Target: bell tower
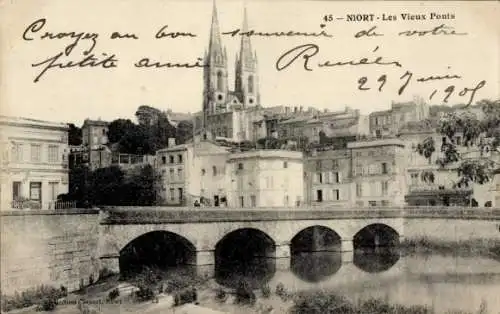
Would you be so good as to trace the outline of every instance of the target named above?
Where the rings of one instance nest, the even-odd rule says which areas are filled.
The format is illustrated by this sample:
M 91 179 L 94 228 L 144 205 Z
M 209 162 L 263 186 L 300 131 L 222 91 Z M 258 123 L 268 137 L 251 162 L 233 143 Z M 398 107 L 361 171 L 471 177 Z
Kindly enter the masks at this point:
M 260 105 L 260 97 L 258 83 L 257 58 L 256 52 L 252 50 L 250 37 L 244 34 L 241 34 L 241 39 L 239 55 L 236 58 L 235 81 L 235 93 L 242 104 L 246 107 Z M 244 12 L 243 23 L 241 30 L 242 33 L 248 32 L 248 26 L 247 11 L 245 7 Z
M 224 107 L 227 101 L 228 89 L 227 55 L 226 50 L 222 45 L 217 13 L 216 4 L 214 0 L 213 7 L 212 18 L 208 51 L 205 51 L 204 62 L 205 66 L 204 71 L 203 109 L 204 119 L 205 126 L 206 124 L 208 115 L 213 114 Z

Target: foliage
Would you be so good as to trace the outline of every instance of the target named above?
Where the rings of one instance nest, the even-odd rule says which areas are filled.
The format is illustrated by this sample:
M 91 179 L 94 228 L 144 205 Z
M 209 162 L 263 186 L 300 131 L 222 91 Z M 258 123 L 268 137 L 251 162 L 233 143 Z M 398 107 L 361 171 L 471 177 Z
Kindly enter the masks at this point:
M 441 154 L 437 160 L 437 164 L 443 168 L 449 165 L 457 164 L 457 172 L 459 179 L 455 185 L 458 187 L 468 187 L 471 183 L 484 184 L 491 180 L 494 169 L 499 166 L 489 159 L 482 158 L 484 149 L 495 150 L 500 146 L 500 99 L 498 100 L 480 100 L 474 108 L 481 108 L 484 117 L 480 118 L 466 106 L 461 111 L 451 110 L 446 110 L 447 112 L 439 121 L 437 128 L 437 132 L 443 136 L 443 142 L 440 149 Z M 418 144 L 416 149 L 419 154 L 429 159 L 429 161 L 435 150 L 435 143 L 431 138 L 427 138 L 422 143 Z M 479 158 L 464 158 L 459 151 L 460 146 L 468 148 L 476 145 L 481 153 Z M 456 135 L 460 133 L 463 140 L 457 142 Z
M 110 301 L 112 301 L 116 299 L 118 296 L 119 298 L 120 293 L 118 288 L 116 288 L 112 290 L 108 293 L 108 295 L 107 299 Z
M 114 272 L 106 267 L 103 267 L 99 272 L 99 279 L 101 280 L 107 278 L 108 278 L 117 274 L 117 273 Z
M 178 144 L 183 143 L 192 137 L 192 130 L 193 126 L 191 121 L 181 121 L 176 128 L 169 122 L 166 114 L 155 108 L 147 106 L 140 106 L 135 115 L 141 123 L 137 124 L 128 119 L 117 119 L 111 122 L 108 127 L 108 139 L 111 144 L 118 143 L 118 148 L 121 153 L 138 154 L 153 154 L 159 149 L 167 147 L 169 138 L 176 138 Z
M 356 304 L 352 303 L 344 297 L 324 292 L 319 292 L 312 294 L 302 295 L 295 299 L 294 304 L 290 312 L 295 314 L 308 313 L 349 313 L 356 314 L 375 313 L 402 314 L 406 313 L 411 314 L 417 314 L 432 313 L 432 310 L 423 306 L 412 306 L 394 305 L 382 300 L 374 299 L 370 299 L 365 301 L 361 301 Z
M 135 293 L 136 300 L 140 302 L 152 300 L 156 297 L 156 295 L 152 287 L 147 285 L 142 284 L 138 286 L 138 289 Z
M 431 157 L 435 150 L 435 146 L 434 139 L 431 137 L 427 137 L 423 142 L 418 144 L 416 148 L 416 151 L 421 155 L 428 159 L 429 163 L 431 163 Z
M 77 146 L 82 144 L 82 129 L 74 125 L 73 123 L 69 123 L 68 126 L 69 126 L 68 137 L 68 144 L 71 145 Z
M 254 305 L 256 301 L 256 296 L 254 292 L 250 286 L 246 281 L 240 281 L 236 290 L 236 297 L 235 302 L 238 304 Z
M 112 166 L 91 171 L 87 166 L 81 166 L 70 170 L 70 184 L 68 194 L 63 196 L 63 200 L 69 200 L 76 201 L 79 208 L 87 208 L 93 205 L 109 205 L 148 206 L 153 205 L 155 200 L 154 189 L 154 168 L 148 164 L 139 168 L 134 172 L 127 174 L 118 166 Z
M 261 288 L 261 292 L 263 297 L 265 298 L 269 298 L 271 295 L 271 290 L 269 286 L 270 285 L 263 285 Z
M 174 306 L 179 306 L 187 303 L 191 303 L 196 301 L 197 299 L 197 292 L 196 288 L 192 287 L 185 289 L 178 292 L 174 295 Z
M 32 306 L 33 305 L 38 305 L 38 308 L 45 310 L 53 310 L 57 305 L 57 301 L 59 298 L 67 296 L 67 289 L 63 286 L 59 289 L 50 286 L 42 285 L 34 288 L 29 289 L 20 293 L 16 292 L 13 296 L 2 295 L 1 302 L 1 310 L 5 312 L 15 309 L 18 309 Z
M 280 297 L 285 294 L 286 294 L 286 290 L 284 285 L 282 283 L 278 283 L 275 289 L 275 291 L 276 295 L 280 296 Z
M 223 303 L 227 300 L 228 297 L 226 292 L 222 289 L 220 288 L 216 290 L 215 298 L 218 302 Z

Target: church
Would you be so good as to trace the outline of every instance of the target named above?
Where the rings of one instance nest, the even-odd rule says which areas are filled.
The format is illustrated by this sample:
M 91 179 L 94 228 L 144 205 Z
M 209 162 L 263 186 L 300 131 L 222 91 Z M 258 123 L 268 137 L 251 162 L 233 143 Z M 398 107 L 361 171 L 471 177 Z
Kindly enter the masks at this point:
M 202 114 L 196 118 L 195 123 L 196 133 L 201 134 L 206 138 L 215 139 L 222 139 L 232 142 L 240 142 L 262 137 L 266 131 L 264 125 L 260 131 L 254 122 L 262 119 L 259 90 L 258 64 L 256 52 L 252 50 L 250 36 L 241 36 L 240 49 L 235 61 L 235 75 L 234 90 L 230 90 L 228 75 L 229 66 L 226 48 L 222 44 L 216 5 L 214 1 L 208 49 L 205 53 L 204 60 Z M 248 22 L 245 8 L 241 33 L 248 32 Z

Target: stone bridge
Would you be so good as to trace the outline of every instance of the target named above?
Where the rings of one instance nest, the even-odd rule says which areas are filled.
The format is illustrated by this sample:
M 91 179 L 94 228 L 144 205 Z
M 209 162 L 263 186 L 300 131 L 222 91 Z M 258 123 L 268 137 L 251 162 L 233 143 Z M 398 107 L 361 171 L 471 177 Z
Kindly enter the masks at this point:
M 419 207 L 411 208 L 329 209 L 307 208 L 290 210 L 285 208 L 256 209 L 166 208 L 132 208 L 128 207 L 102 210 L 32 211 L 0 212 L 1 281 L 2 293 L 12 294 L 42 284 L 58 286 L 65 285 L 71 292 L 98 279 L 99 273 L 103 268 L 123 272 L 130 261 L 131 252 L 139 252 L 138 257 L 144 256 L 152 247 L 163 250 L 157 257 L 172 256 L 172 261 L 184 264 L 198 265 L 201 271 L 211 273 L 217 269 L 216 264 L 226 257 L 238 255 L 246 257 L 263 256 L 276 259 L 276 266 L 290 267 L 293 252 L 308 251 L 340 251 L 342 265 L 339 274 L 348 271 L 354 248 L 375 245 L 392 245 L 403 238 L 411 240 L 424 238 L 450 243 L 474 240 L 500 243 L 500 208 L 486 208 Z
M 477 209 L 445 210 L 428 210 L 423 213 L 421 209 L 413 212 L 408 209 L 351 209 L 337 210 L 317 209 L 301 210 L 253 209 L 249 210 L 200 208 L 194 209 L 157 208 L 153 210 L 145 208 L 130 208 L 123 209 L 107 209 L 101 219 L 100 240 L 99 247 L 100 251 L 101 267 L 118 272 L 131 260 L 124 259 L 127 252 L 155 242 L 159 245 L 167 245 L 161 241 L 176 242 L 170 249 L 185 252 L 175 258 L 189 265 L 195 265 L 202 271 L 211 275 L 218 260 L 229 256 L 240 248 L 252 256 L 263 256 L 272 258 L 285 267 L 289 266 L 291 253 L 295 251 L 342 251 L 343 262 L 352 261 L 352 252 L 359 247 L 397 244 L 405 235 L 405 230 L 409 229 L 408 219 L 415 218 L 431 220 L 436 217 L 451 219 L 468 214 L 470 219 L 474 219 Z M 489 221 L 488 217 L 484 211 L 479 217 L 481 221 Z M 498 220 L 498 213 L 492 213 L 491 219 Z M 492 234 L 498 235 L 499 230 L 495 229 Z

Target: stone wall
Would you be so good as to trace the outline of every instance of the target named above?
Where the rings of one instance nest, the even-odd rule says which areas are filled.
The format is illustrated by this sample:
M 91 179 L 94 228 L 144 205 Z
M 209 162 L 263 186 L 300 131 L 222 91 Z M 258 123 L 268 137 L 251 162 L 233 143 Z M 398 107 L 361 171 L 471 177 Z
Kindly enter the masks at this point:
M 98 221 L 98 211 L 58 212 L 37 211 L 13 212 L 2 212 L 0 217 L 1 235 L 1 294 L 10 294 L 43 284 L 52 285 L 58 288 L 63 285 L 70 291 L 78 290 L 80 286 L 89 284 L 89 280 L 97 280 L 99 268 L 98 249 L 99 226 Z

